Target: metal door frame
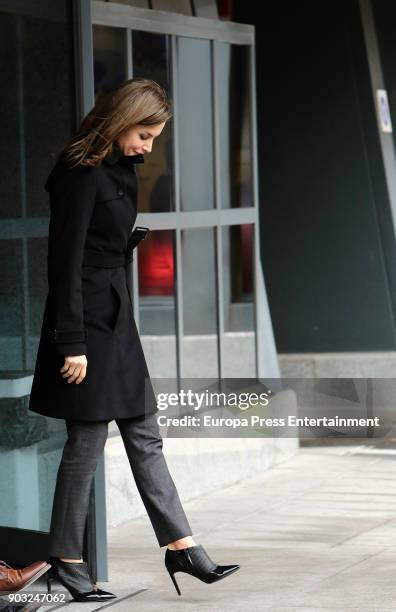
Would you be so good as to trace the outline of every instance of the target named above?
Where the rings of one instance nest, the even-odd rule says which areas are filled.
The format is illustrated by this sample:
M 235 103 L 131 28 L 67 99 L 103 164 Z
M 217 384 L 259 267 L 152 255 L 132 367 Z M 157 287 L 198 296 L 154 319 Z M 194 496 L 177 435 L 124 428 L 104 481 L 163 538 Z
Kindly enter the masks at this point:
M 219 123 L 219 97 L 214 86 L 213 104 L 214 134 L 215 208 L 203 211 L 181 211 L 179 194 L 180 158 L 177 138 L 178 124 L 177 96 L 174 94 L 173 133 L 174 141 L 175 211 L 163 213 L 139 213 L 136 224 L 149 226 L 152 230 L 167 229 L 174 230 L 176 247 L 176 317 L 178 365 L 178 377 L 183 378 L 183 352 L 181 344 L 183 337 L 183 316 L 181 263 L 181 232 L 183 228 L 206 227 L 215 229 L 216 268 L 217 284 L 216 295 L 218 311 L 219 373 L 222 377 L 223 336 L 225 332 L 220 291 L 223 285 L 222 257 L 222 228 L 229 225 L 252 224 L 254 229 L 253 250 L 255 313 L 256 378 L 280 377 L 275 345 L 260 256 L 257 141 L 255 48 L 255 29 L 252 25 L 189 16 L 163 11 L 158 11 L 98 0 L 91 0 L 92 25 L 123 28 L 127 33 L 127 78 L 132 78 L 132 66 L 129 60 L 130 52 L 131 29 L 169 35 L 171 39 L 172 89 L 176 95 L 176 40 L 177 36 L 200 38 L 211 41 L 213 62 L 216 68 L 219 42 L 250 46 L 251 119 L 252 172 L 253 178 L 253 207 L 231 208 L 221 208 L 219 188 L 219 140 L 217 127 Z M 139 308 L 137 286 L 138 253 L 133 261 L 134 307 L 136 322 L 139 330 Z M 212 83 L 216 83 L 215 73 Z

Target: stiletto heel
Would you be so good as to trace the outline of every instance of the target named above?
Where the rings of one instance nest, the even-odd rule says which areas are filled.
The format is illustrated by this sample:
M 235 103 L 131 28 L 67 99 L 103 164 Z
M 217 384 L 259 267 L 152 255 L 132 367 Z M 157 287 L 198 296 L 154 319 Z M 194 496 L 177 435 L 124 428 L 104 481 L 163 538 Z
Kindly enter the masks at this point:
M 169 574 L 172 580 L 177 592 L 180 597 L 181 593 L 181 592 L 178 585 L 175 577 L 171 570 L 168 569 Z
M 174 575 L 177 571 L 187 573 L 195 577 L 208 584 L 213 583 L 237 571 L 241 567 L 237 564 L 229 565 L 219 565 L 212 560 L 208 555 L 202 545 L 195 545 L 187 548 L 171 550 L 167 548 L 165 556 L 165 566 L 172 580 L 178 595 L 182 595 Z
M 50 557 L 51 569 L 47 578 L 47 589 L 49 594 L 51 591 L 51 582 L 56 579 L 59 582 L 69 591 L 75 601 L 81 602 L 90 601 L 106 601 L 117 597 L 114 594 L 100 589 L 93 584 L 88 571 L 88 567 L 85 562 L 77 563 L 69 562 L 65 562 L 56 557 Z

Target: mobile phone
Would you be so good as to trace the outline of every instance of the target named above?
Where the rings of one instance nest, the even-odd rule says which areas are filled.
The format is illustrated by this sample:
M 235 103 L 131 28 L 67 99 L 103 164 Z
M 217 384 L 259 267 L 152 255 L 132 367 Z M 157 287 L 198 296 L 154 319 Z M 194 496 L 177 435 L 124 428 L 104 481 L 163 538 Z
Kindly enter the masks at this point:
M 140 240 L 145 238 L 149 230 L 149 228 L 141 226 L 136 226 L 133 231 L 132 233 L 134 236 L 138 236 L 140 239 Z

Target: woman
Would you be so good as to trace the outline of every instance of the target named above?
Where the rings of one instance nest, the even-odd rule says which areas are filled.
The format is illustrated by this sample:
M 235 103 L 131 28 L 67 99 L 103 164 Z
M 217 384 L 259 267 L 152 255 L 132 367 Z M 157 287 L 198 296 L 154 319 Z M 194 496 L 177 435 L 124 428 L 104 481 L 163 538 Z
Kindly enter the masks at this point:
M 59 155 L 45 185 L 50 195 L 50 218 L 48 244 L 48 291 L 29 405 L 30 411 L 65 420 L 68 434 L 58 472 L 51 518 L 49 560 L 52 565 L 48 580 L 48 591 L 54 578 L 61 582 L 77 601 L 102 601 L 116 596 L 95 587 L 82 558 L 83 538 L 91 486 L 98 459 L 103 451 L 110 421 L 115 420 L 120 431 L 135 480 L 160 546 L 167 546 L 164 563 L 180 596 L 180 591 L 174 577 L 176 571 L 185 571 L 207 583 L 216 581 L 239 569 L 238 565 L 220 566 L 211 560 L 201 545 L 194 543 L 192 532 L 162 452 L 162 442 L 156 418 L 157 406 L 138 332 L 134 320 L 130 288 L 127 282 L 126 266 L 133 258 L 132 252 L 148 228 L 132 228 L 136 219 L 138 185 L 135 164 L 144 162 L 144 157 L 172 115 L 165 91 L 157 82 L 142 78 L 133 78 L 101 97 L 82 123 L 77 133 Z

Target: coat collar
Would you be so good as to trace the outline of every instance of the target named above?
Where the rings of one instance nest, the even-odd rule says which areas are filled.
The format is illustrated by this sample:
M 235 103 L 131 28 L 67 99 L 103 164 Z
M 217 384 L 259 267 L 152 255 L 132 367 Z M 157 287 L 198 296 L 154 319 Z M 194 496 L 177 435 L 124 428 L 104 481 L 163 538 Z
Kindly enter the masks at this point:
M 113 148 L 111 152 L 104 160 L 108 165 L 113 166 L 117 163 L 120 162 L 127 165 L 131 165 L 137 163 L 144 163 L 144 154 L 138 154 L 130 156 L 131 155 L 124 155 L 122 151 L 115 142 Z

